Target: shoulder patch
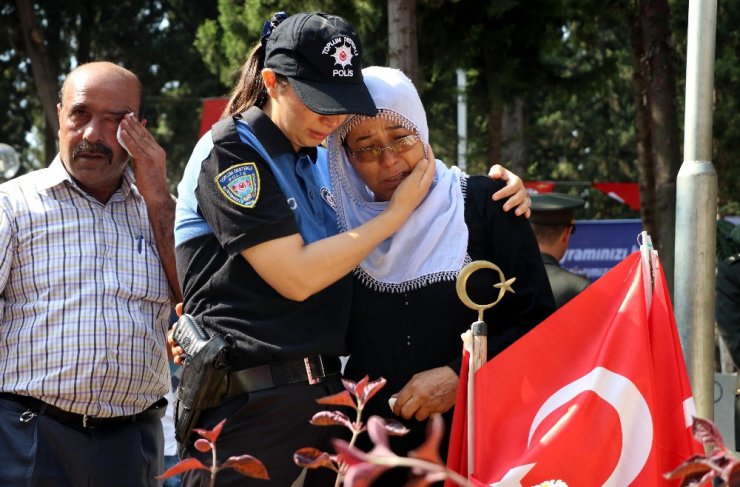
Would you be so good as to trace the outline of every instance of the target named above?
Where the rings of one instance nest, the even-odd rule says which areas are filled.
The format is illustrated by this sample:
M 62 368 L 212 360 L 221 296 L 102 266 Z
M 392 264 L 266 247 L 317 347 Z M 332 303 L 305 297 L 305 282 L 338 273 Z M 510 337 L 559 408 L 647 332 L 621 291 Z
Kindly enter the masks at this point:
M 256 164 L 253 162 L 248 162 L 235 165 L 222 172 L 215 177 L 215 181 L 222 194 L 230 201 L 238 206 L 246 208 L 253 208 L 256 204 L 259 196 L 260 188 L 260 179 Z

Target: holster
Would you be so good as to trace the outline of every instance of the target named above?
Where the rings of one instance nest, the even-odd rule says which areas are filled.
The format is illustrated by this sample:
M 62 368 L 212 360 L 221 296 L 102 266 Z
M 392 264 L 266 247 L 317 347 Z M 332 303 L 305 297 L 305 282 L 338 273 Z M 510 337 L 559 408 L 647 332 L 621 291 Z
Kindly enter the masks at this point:
M 179 443 L 187 447 L 190 436 L 203 410 L 216 406 L 226 391 L 226 375 L 229 370 L 229 356 L 233 348 L 233 341 L 230 336 L 215 335 L 209 338 L 202 338 L 208 336 L 192 316 L 184 315 L 178 322 L 177 326 L 196 327 L 193 333 L 187 333 L 190 337 L 200 337 L 187 345 L 178 341 L 185 351 L 186 357 L 182 370 L 181 379 L 177 389 L 177 398 L 175 410 L 175 428 L 176 438 Z M 190 355 L 189 351 L 196 351 Z

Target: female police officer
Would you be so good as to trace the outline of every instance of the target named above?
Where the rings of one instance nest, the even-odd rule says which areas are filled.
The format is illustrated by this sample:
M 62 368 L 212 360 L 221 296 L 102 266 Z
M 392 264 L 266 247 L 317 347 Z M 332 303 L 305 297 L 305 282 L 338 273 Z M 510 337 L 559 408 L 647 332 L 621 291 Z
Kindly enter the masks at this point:
M 276 18 L 250 56 L 230 103 L 230 116 L 221 120 L 196 145 L 178 189 L 176 240 L 178 272 L 185 298 L 184 309 L 211 334 L 229 335 L 236 341 L 225 393 L 214 401 L 219 405 L 203 412 L 196 427 L 209 429 L 224 418 L 229 418 L 218 440 L 219 457 L 248 453 L 260 459 L 267 467 L 272 485 L 289 486 L 300 472 L 292 463 L 292 452 L 307 445 L 323 448 L 328 429 L 311 426 L 309 420 L 320 408 L 314 400 L 340 389 L 338 356 L 345 353 L 345 335 L 351 297 L 351 280 L 348 273 L 377 245 L 397 230 L 426 194 L 435 170 L 425 159 L 403 183 L 386 211 L 363 226 L 338 236 L 323 149 L 315 149 L 350 113 L 375 114 L 376 109 L 362 80 L 360 42 L 352 26 L 340 17 L 324 14 L 297 14 L 283 20 Z M 219 485 L 250 485 L 249 480 L 228 470 L 219 474 Z M 198 469 L 184 474 L 184 485 L 205 485 L 209 473 Z M 191 444 L 181 445 L 181 457 L 202 456 Z

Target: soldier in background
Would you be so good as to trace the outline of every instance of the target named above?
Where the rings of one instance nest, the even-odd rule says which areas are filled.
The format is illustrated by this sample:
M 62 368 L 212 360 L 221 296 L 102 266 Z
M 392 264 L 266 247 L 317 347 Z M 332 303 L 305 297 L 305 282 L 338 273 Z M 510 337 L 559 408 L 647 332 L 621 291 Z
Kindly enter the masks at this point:
M 558 193 L 547 193 L 532 196 L 531 210 L 532 214 L 530 221 L 538 242 L 557 307 L 561 307 L 586 288 L 590 282 L 587 278 L 568 271 L 562 268 L 559 263 L 565 254 L 571 236 L 575 231 L 575 223 L 574 216 L 575 210 L 581 208 L 585 205 L 585 201 L 581 198 Z
M 718 329 L 728 348 L 736 367 L 740 368 L 740 225 L 733 228 L 728 223 L 724 224 L 730 227 L 724 235 L 720 230 L 720 222 L 718 222 L 718 232 L 716 289 L 716 320 Z
M 715 314 L 717 329 L 726 346 L 736 370 L 740 367 L 740 225 L 733 226 L 729 221 L 721 219 L 717 221 L 717 269 L 715 286 L 716 300 Z M 740 389 L 736 391 L 735 402 L 735 449 L 740 445 Z

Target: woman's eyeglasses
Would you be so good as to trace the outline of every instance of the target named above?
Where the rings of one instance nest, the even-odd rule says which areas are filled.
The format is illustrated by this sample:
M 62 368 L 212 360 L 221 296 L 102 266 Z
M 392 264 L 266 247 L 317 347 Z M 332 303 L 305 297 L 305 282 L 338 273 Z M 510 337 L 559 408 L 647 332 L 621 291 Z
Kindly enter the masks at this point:
M 421 138 L 415 134 L 411 134 L 400 138 L 385 147 L 372 146 L 355 151 L 353 151 L 345 144 L 347 151 L 352 158 L 359 163 L 370 163 L 375 162 L 381 159 L 384 150 L 387 150 L 394 154 L 400 154 L 409 151 Z

